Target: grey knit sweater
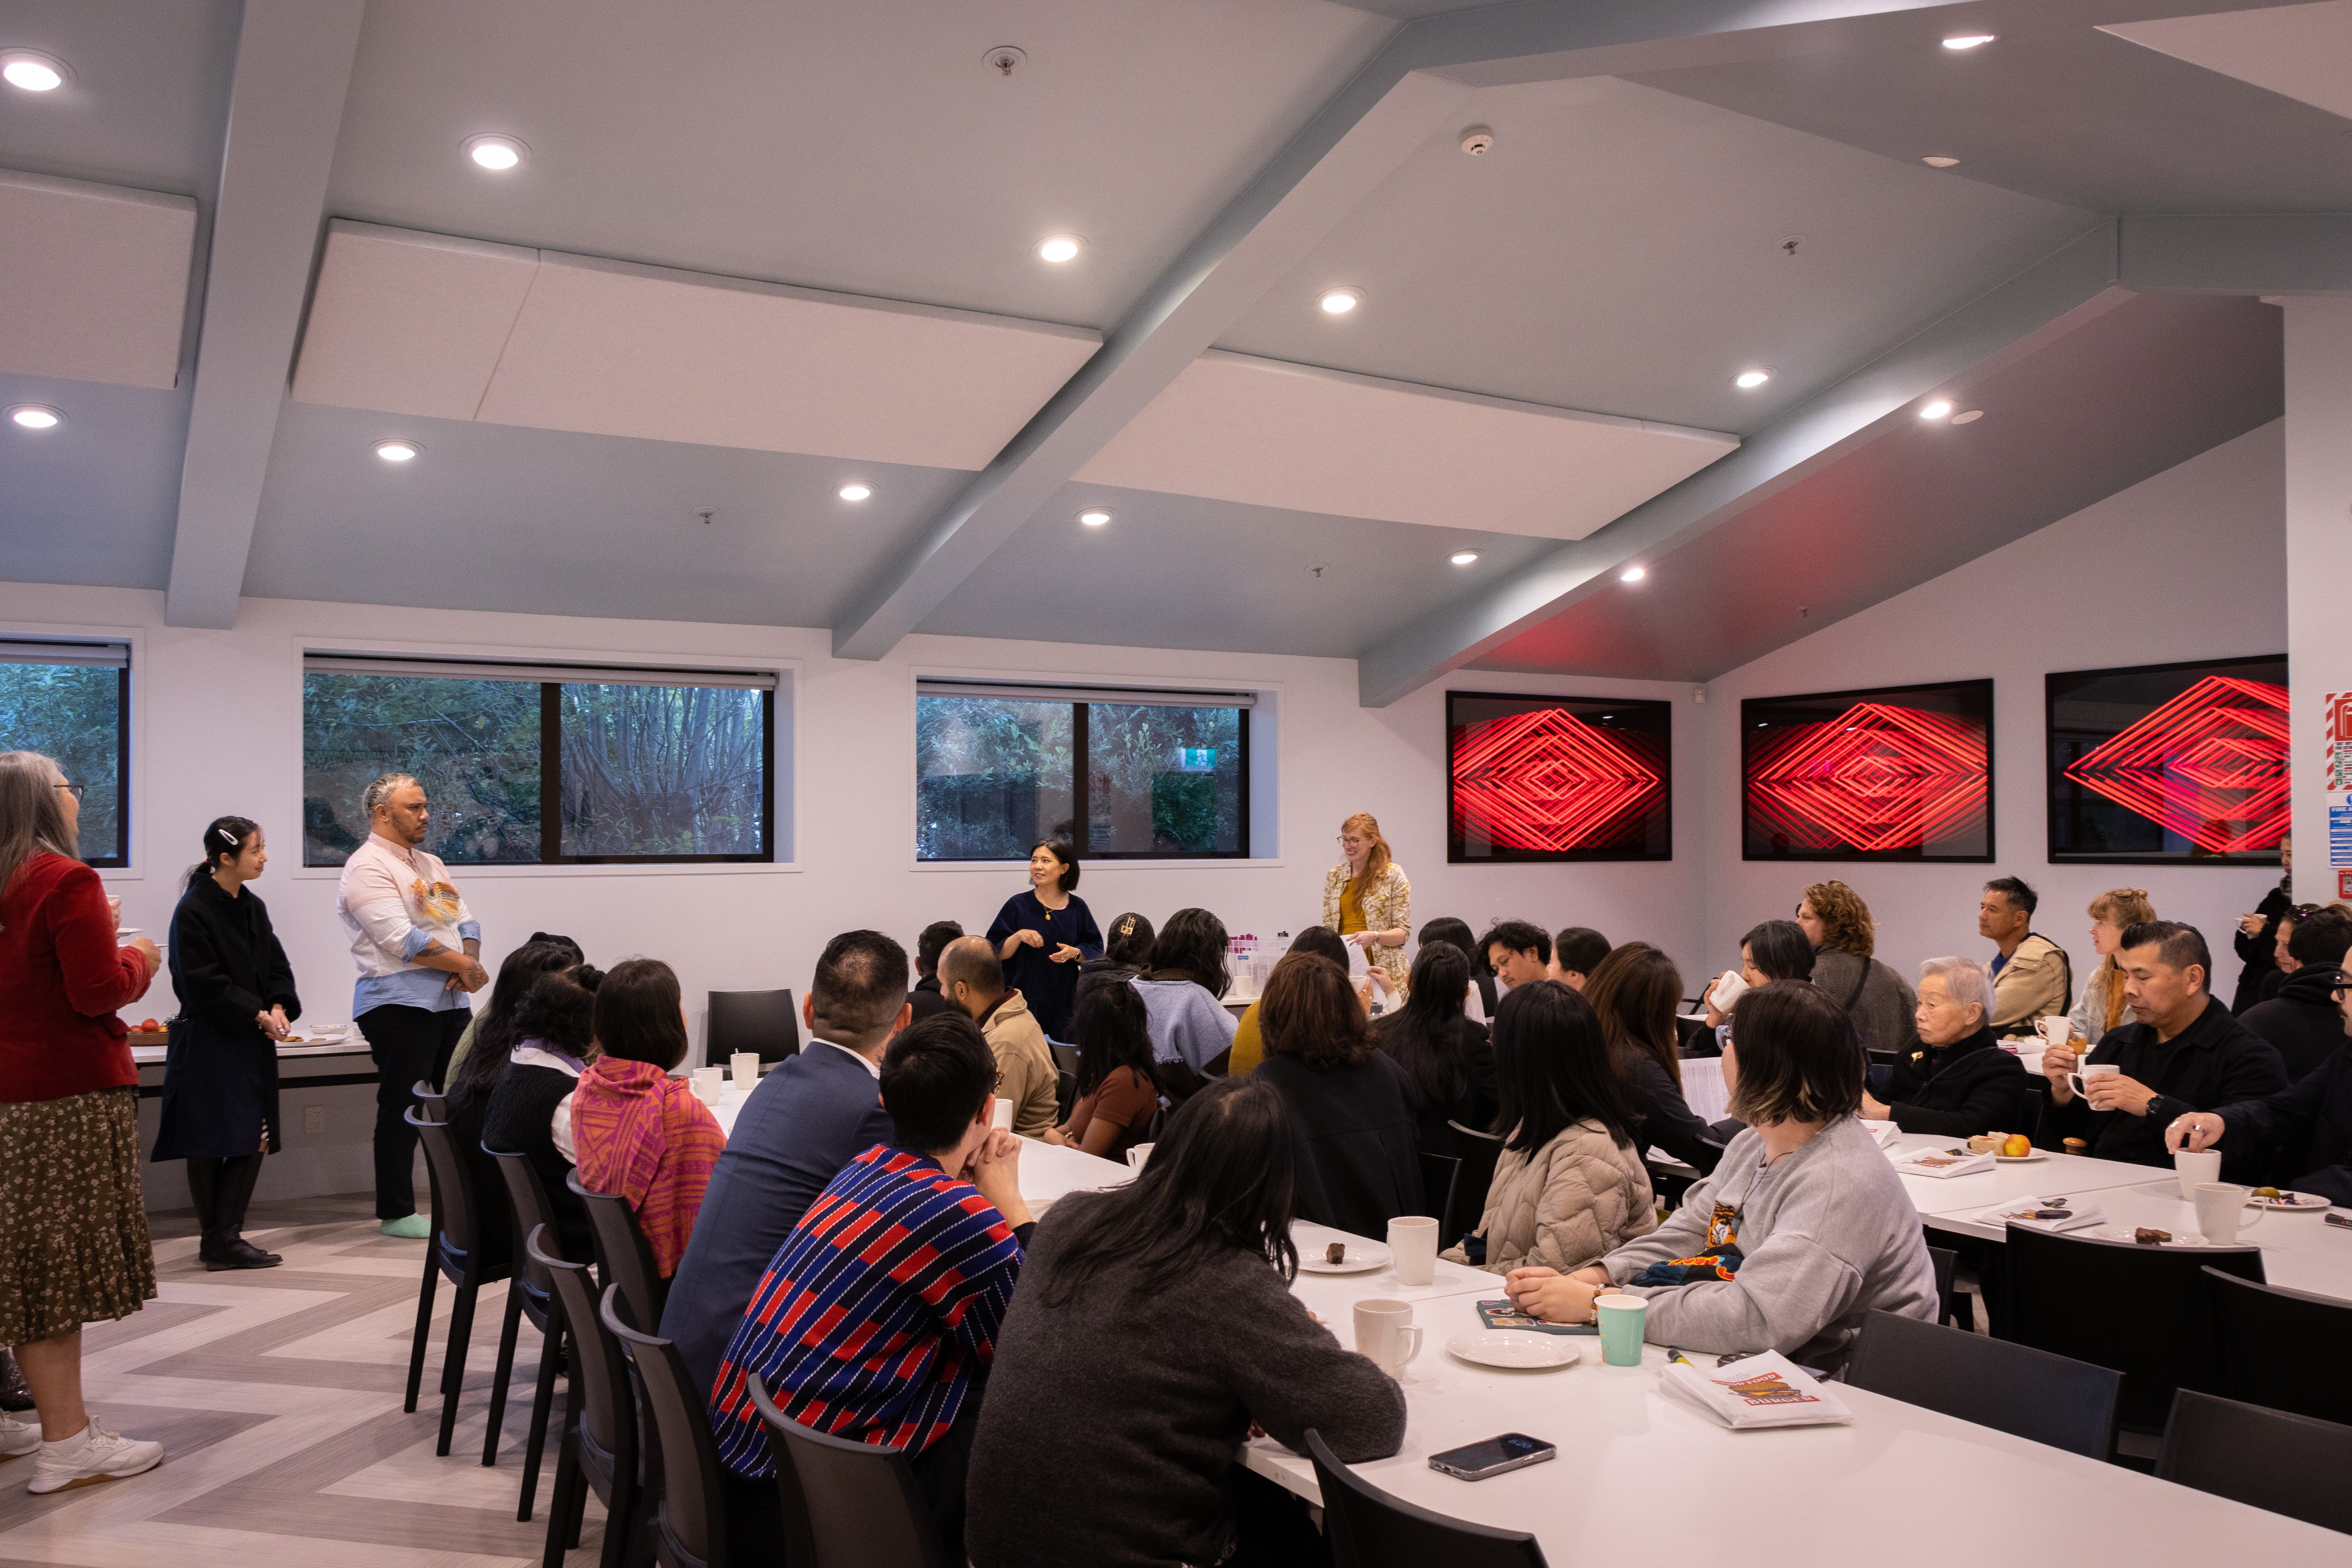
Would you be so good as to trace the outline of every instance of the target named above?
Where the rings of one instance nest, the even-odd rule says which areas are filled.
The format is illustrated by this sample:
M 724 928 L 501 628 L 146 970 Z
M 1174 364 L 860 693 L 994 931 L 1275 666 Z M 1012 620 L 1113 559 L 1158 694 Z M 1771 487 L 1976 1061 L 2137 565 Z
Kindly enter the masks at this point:
M 1125 1266 L 1097 1275 L 1072 1302 L 1045 1304 L 1073 1220 L 1102 1196 L 1076 1194 L 1062 1200 L 1034 1234 L 1017 1290 L 998 1335 L 969 1471 L 967 1545 L 974 1568 L 1157 1568 L 1219 1563 L 1232 1536 L 1229 1470 L 1254 1419 L 1280 1442 L 1302 1449 L 1305 1429 L 1316 1427 L 1340 1458 L 1352 1463 L 1395 1454 L 1405 1432 L 1403 1392 L 1367 1358 L 1342 1348 L 1265 1262 L 1234 1249 L 1153 1296 L 1138 1292 Z
M 1812 979 L 1815 985 L 1843 1005 L 1853 995 L 1848 1011 L 1865 1048 L 1892 1051 L 1905 1044 L 1916 1028 L 1916 994 L 1912 986 L 1885 963 L 1835 949 L 1817 948 Z

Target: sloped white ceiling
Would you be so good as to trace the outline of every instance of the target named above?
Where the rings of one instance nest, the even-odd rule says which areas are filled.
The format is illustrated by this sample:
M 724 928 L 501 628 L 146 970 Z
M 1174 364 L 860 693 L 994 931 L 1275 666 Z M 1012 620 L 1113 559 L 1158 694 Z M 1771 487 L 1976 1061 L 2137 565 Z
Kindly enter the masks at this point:
M 0 372 L 162 389 L 176 384 L 196 212 L 191 198 L 0 169 Z
M 2100 29 L 2158 51 L 2341 116 L 2352 117 L 2352 0 L 2326 0 L 2318 3 L 2112 26 Z

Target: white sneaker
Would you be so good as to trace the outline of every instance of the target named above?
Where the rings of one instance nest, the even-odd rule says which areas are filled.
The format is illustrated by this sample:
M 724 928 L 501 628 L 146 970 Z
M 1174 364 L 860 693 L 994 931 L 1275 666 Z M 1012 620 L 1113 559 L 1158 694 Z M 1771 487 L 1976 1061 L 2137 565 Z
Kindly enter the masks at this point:
M 42 1444 L 35 1476 L 26 1488 L 33 1494 L 45 1494 L 143 1473 L 158 1465 L 164 1456 L 162 1443 L 125 1438 L 102 1426 L 93 1418 L 82 1433 L 63 1441 Z
M 28 1422 L 18 1421 L 5 1415 L 0 1415 L 0 1456 L 11 1458 L 21 1457 L 33 1453 L 41 1446 L 40 1430 L 37 1421 Z

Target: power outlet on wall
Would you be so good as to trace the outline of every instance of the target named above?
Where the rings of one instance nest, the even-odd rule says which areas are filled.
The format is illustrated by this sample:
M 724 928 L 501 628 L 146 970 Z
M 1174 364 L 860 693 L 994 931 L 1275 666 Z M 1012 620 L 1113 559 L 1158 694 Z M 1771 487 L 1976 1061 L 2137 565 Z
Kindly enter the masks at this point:
M 309 1134 L 320 1134 L 326 1131 L 326 1108 L 323 1104 L 312 1103 L 305 1106 L 303 1111 L 303 1131 Z

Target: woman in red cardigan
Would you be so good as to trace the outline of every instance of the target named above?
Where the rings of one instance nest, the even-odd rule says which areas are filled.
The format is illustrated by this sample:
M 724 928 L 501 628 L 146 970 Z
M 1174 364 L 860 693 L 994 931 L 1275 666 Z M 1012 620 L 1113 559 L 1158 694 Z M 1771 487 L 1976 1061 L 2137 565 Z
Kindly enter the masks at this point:
M 141 998 L 162 964 L 159 949 L 143 936 L 118 946 L 118 918 L 96 873 L 75 858 L 80 790 L 49 757 L 27 752 L 0 752 L 0 994 L 9 1000 L 0 1010 L 0 1340 L 11 1343 L 37 1404 L 38 1426 L 0 1416 L 0 1454 L 39 1456 L 27 1489 L 37 1495 L 142 1472 L 161 1462 L 162 1444 L 121 1437 L 90 1418 L 83 1404 L 80 1372 L 81 1325 L 127 1316 L 157 1293 L 138 1169 L 135 1068 L 117 1010 Z

